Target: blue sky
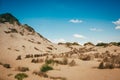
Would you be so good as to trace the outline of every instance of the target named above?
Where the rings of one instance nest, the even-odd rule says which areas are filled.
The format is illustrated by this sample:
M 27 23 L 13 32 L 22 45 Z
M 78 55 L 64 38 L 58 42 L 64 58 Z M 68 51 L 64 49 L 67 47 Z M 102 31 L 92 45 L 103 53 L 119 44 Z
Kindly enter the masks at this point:
M 77 42 L 82 44 L 89 41 L 90 42 L 96 43 L 99 42 L 111 42 L 116 41 L 116 42 L 120 41 L 120 0 L 0 0 L 0 14 L 8 12 L 12 14 L 17 17 L 22 24 L 27 24 L 31 26 L 38 32 L 53 42 L 67 42 L 65 41 L 72 42 Z

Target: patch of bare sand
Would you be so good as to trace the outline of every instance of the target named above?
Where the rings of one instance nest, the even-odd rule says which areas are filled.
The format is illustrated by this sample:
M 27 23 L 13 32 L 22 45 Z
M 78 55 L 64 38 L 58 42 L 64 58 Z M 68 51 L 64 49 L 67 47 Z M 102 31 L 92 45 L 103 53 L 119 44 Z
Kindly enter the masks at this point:
M 61 66 L 60 70 L 56 70 L 50 71 L 47 73 L 51 76 L 57 76 L 66 77 L 67 79 L 68 80 L 120 80 L 120 69 L 97 69 L 96 67 L 98 66 L 98 62 L 94 61 L 80 61 L 77 63 L 78 65 L 73 67 L 65 66 Z

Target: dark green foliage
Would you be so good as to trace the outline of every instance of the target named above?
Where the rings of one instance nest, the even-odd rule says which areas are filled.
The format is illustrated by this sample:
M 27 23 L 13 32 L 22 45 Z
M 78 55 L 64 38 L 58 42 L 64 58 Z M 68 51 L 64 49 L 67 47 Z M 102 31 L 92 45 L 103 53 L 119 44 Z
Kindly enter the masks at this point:
M 108 43 L 99 43 L 95 46 L 102 46 L 107 47 L 108 45 Z
M 6 68 L 11 68 L 10 64 L 4 64 L 2 65 Z
M 89 45 L 93 45 L 93 46 L 95 45 L 91 42 L 88 42 L 84 44 L 84 46 Z
M 50 70 L 53 70 L 53 68 L 47 64 L 45 64 L 41 67 L 40 71 L 42 72 L 46 72 Z
M 24 73 L 19 73 L 15 75 L 15 78 L 18 80 L 23 80 L 23 79 L 28 77 L 28 75 Z
M 73 42 L 72 45 L 79 45 L 77 42 Z
M 120 42 L 112 42 L 108 43 L 99 43 L 95 46 L 102 46 L 107 47 L 109 45 L 120 46 Z
M 0 23 L 10 22 L 8 23 L 13 24 L 16 22 L 19 26 L 20 24 L 20 23 L 17 19 L 17 18 L 13 16 L 13 15 L 9 13 L 4 13 L 6 14 L 0 14 Z
M 117 42 L 117 46 L 120 46 L 120 42 Z

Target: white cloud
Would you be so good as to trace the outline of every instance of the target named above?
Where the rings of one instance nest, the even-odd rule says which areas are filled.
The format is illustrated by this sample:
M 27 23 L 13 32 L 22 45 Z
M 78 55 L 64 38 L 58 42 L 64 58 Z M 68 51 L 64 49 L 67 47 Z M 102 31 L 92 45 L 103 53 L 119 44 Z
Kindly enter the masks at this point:
M 116 20 L 118 21 L 111 22 L 116 25 L 115 29 L 120 29 L 120 19 Z
M 92 28 L 91 27 L 90 31 L 98 31 L 96 32 L 104 31 L 102 29 Z
M 120 19 L 119 19 L 116 21 L 111 23 L 114 23 L 116 25 L 120 25 Z
M 70 20 L 69 21 L 69 22 L 74 23 L 82 23 L 84 21 L 77 19 L 72 19 Z
M 86 37 L 82 35 L 78 34 L 76 34 L 72 35 L 76 38 L 85 39 Z
M 66 39 L 61 38 L 60 39 L 56 39 L 52 41 L 55 43 L 63 42 L 64 44 L 65 40 Z
M 120 26 L 116 26 L 115 29 L 120 29 Z

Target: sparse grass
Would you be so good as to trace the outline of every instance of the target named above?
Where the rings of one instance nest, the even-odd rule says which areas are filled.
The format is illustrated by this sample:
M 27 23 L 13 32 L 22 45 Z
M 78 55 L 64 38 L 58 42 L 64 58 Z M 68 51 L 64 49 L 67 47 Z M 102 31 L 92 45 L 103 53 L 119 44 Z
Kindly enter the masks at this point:
M 68 60 L 65 56 L 62 61 L 63 66 L 64 65 L 67 65 L 68 64 Z
M 52 59 L 48 59 L 50 60 L 46 59 L 45 62 L 46 64 L 50 64 L 54 63 L 54 60 Z
M 69 67 L 70 65 L 71 67 L 76 65 L 76 64 L 75 60 L 73 60 L 69 63 Z
M 83 55 L 79 58 L 84 61 L 88 61 L 92 59 L 91 58 L 90 55 Z
M 28 77 L 28 75 L 24 73 L 19 73 L 15 75 L 15 79 L 19 80 L 23 80 L 23 79 Z
M 33 74 L 38 75 L 38 76 L 48 78 L 48 75 L 46 73 L 42 72 L 38 71 L 40 72 L 37 71 L 34 71 Z
M 23 72 L 29 71 L 29 68 L 27 67 L 18 67 L 17 70 Z
M 68 80 L 66 78 L 62 77 L 54 77 L 50 76 L 50 79 L 57 80 Z

